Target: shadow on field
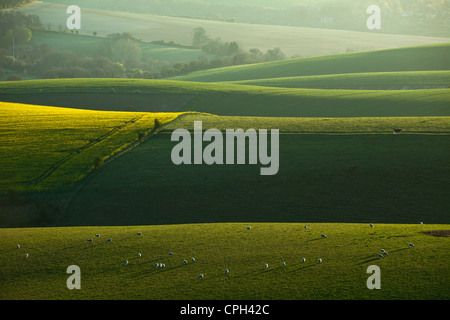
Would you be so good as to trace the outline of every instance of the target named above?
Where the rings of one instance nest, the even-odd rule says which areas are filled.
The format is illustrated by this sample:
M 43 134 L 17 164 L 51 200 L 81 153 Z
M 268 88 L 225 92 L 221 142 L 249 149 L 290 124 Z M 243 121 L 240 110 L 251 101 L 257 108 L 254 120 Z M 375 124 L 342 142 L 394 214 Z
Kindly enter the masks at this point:
M 359 263 L 357 264 L 360 265 L 371 262 L 376 261 L 381 259 L 383 258 L 375 257 L 373 256 L 375 255 L 372 255 L 361 258 L 362 259 L 367 259 Z M 389 253 L 393 253 L 409 249 L 409 247 L 405 247 L 405 248 L 396 249 L 396 250 L 389 251 Z

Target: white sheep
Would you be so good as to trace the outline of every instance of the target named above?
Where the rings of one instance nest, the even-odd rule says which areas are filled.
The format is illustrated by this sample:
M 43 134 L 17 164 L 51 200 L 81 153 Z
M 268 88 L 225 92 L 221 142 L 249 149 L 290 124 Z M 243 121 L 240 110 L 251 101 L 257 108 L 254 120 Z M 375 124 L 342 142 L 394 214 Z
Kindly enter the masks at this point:
M 128 260 L 125 260 L 124 263 L 124 265 L 127 265 L 128 264 Z
M 420 222 L 421 225 L 423 225 L 423 222 Z
M 142 235 L 142 232 L 138 232 L 137 234 L 138 236 Z
M 318 260 L 319 263 L 322 263 L 322 259 L 320 257 Z
M 204 276 L 205 275 L 201 274 L 200 273 L 199 278 L 203 278 Z
M 159 263 L 157 263 L 153 266 L 156 268 L 159 267 Z
M 265 268 L 267 269 L 269 266 L 268 264 L 265 264 L 264 267 Z
M 302 262 L 306 262 L 306 258 L 302 258 Z
M 112 240 L 113 239 L 109 238 L 105 241 L 107 242 L 111 242 Z
M 141 253 L 138 253 L 138 257 L 141 257 Z
M 286 262 L 284 262 L 282 264 L 284 268 L 286 266 Z
M 321 234 L 322 239 L 323 238 L 327 238 L 327 237 L 325 234 Z
M 374 228 L 372 227 L 374 227 L 372 223 L 370 223 L 370 227 Z
M 99 237 L 100 237 L 100 234 L 97 234 L 94 236 Z
M 16 247 L 19 249 L 20 247 L 20 245 L 18 243 Z
M 30 255 L 26 254 L 24 256 L 25 258 L 29 258 L 27 257 Z
M 304 227 L 306 230 L 307 226 L 307 225 L 305 225 Z
M 382 254 L 378 254 L 378 257 L 383 258 L 383 255 Z
M 413 243 L 409 243 L 410 248 L 411 247 L 415 247 L 415 246 Z
M 250 230 L 251 228 L 251 226 L 247 226 L 247 229 Z
M 93 239 L 91 238 L 87 240 L 90 242 L 93 242 Z
M 175 255 L 171 252 L 167 253 L 171 256 Z
M 186 260 L 183 261 L 184 264 L 188 264 L 188 261 Z
M 228 274 L 229 272 L 229 270 L 227 269 L 225 269 L 225 274 Z
M 191 262 L 195 262 L 195 258 L 190 259 L 193 261 Z

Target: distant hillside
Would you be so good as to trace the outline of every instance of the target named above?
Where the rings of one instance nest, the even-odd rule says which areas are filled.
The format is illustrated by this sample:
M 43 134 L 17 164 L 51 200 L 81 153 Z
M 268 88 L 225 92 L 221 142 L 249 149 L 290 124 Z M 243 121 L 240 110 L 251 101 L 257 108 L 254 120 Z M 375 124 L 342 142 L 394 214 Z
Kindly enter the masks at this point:
M 236 81 L 227 83 L 246 85 L 251 85 L 273 87 L 298 88 L 335 89 L 354 89 L 377 90 L 425 89 L 440 88 L 449 88 L 450 84 L 450 71 L 407 71 L 405 72 L 386 72 L 358 73 L 312 76 L 289 77 Z
M 234 81 L 273 78 L 302 76 L 335 74 L 381 72 L 419 71 L 446 70 L 450 70 L 450 44 L 445 44 L 411 47 L 334 55 L 309 58 L 292 59 L 288 60 L 241 66 L 229 67 L 196 72 L 186 75 L 172 78 L 176 80 L 211 82 L 224 81 Z

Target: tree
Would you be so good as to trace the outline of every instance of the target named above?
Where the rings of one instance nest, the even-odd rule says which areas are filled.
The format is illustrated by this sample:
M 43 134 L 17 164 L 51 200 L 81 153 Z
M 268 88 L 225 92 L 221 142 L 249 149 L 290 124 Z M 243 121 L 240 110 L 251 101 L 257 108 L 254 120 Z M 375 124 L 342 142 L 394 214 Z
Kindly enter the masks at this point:
M 13 41 L 17 45 L 24 44 L 30 41 L 32 37 L 32 31 L 26 27 L 22 26 L 17 26 L 12 29 L 9 30 L 7 34 L 8 40 Z
M 206 34 L 206 33 L 205 29 L 201 27 L 198 27 L 194 29 L 193 42 L 192 40 L 193 47 L 197 48 L 201 48 L 206 45 L 207 45 L 209 41 L 209 37 Z

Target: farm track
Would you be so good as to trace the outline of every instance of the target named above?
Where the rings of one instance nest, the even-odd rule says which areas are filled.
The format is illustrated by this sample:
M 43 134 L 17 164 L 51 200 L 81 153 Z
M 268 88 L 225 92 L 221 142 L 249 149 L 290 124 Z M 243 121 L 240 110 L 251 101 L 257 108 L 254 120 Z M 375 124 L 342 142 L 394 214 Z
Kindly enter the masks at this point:
M 51 175 L 62 165 L 88 149 L 102 142 L 116 133 L 129 125 L 134 123 L 140 120 L 144 115 L 140 115 L 126 122 L 121 125 L 114 128 L 108 132 L 101 136 L 95 139 L 82 147 L 76 152 L 69 155 L 58 161 L 53 164 L 47 169 L 38 177 L 30 181 L 31 184 L 37 185 Z

